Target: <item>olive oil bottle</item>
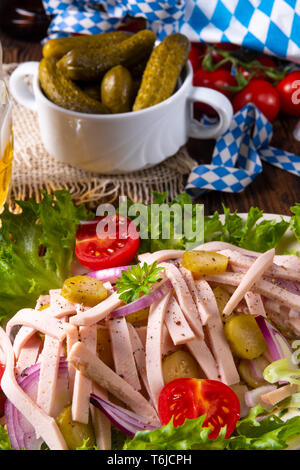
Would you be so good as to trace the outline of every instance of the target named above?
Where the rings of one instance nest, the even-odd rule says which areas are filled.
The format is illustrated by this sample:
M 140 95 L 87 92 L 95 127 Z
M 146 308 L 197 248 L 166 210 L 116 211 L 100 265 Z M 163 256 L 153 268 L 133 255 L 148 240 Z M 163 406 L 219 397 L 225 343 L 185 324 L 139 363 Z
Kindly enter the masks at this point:
M 13 156 L 13 143 L 12 120 L 12 105 L 5 82 L 3 78 L 2 65 L 2 53 L 1 42 L 0 44 L 0 210 L 2 209 L 7 197 L 10 187 Z

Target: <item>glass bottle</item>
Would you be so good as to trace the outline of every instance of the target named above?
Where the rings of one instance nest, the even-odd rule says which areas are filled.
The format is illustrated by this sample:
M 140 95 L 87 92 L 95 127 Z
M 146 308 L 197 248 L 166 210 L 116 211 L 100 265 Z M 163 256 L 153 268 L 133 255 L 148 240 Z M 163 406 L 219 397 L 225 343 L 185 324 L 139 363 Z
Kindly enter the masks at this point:
M 31 41 L 36 41 L 45 37 L 51 20 L 51 18 L 46 15 L 43 5 L 42 0 L 0 0 L 0 29 L 8 35 L 22 40 Z
M 2 48 L 0 42 L 0 209 L 2 209 L 7 197 L 10 188 L 13 156 L 13 143 L 12 120 L 12 103 L 3 77 L 2 60 Z

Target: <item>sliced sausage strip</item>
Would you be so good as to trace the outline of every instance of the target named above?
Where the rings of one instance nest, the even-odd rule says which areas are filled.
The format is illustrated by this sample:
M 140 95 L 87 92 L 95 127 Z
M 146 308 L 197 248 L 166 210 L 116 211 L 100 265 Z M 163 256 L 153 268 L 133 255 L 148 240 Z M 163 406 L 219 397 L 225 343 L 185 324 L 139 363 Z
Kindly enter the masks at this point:
M 257 258 L 246 273 L 243 278 L 241 282 L 225 306 L 223 312 L 225 316 L 230 314 L 243 298 L 245 296 L 246 292 L 250 290 L 254 284 L 258 282 L 267 269 L 272 265 L 274 257 L 275 251 L 273 248 Z
M 179 346 L 175 346 L 170 335 L 167 327 L 165 323 L 163 326 L 162 333 L 162 357 L 164 357 L 176 351 L 181 348 Z
M 245 295 L 245 299 L 248 309 L 250 313 L 251 314 L 256 316 L 259 315 L 266 317 L 266 313 L 264 305 L 260 294 L 256 293 L 252 291 L 248 291 Z
M 90 395 L 92 391 L 92 384 L 91 380 L 86 377 L 78 370 L 76 370 L 74 382 L 72 405 L 72 417 L 73 421 L 76 421 L 81 423 L 88 424 L 89 419 L 90 399 Z M 97 329 L 96 325 L 85 327 L 80 327 L 80 338 L 83 344 L 85 344 L 92 354 L 95 354 L 97 345 Z
M 149 398 L 151 397 L 151 393 L 147 377 L 146 368 L 146 356 L 145 349 L 139 336 L 136 330 L 132 324 L 128 323 L 128 328 L 133 354 L 138 372 L 143 382 L 148 394 Z
M 219 373 L 216 361 L 207 345 L 204 340 L 205 339 L 200 338 L 196 338 L 187 343 L 187 347 L 198 363 L 199 363 L 200 367 L 208 379 L 219 380 Z
M 295 295 L 265 279 L 260 279 L 251 289 L 269 299 L 275 300 L 284 305 L 300 313 L 299 295 Z M 205 276 L 205 279 L 209 282 L 214 282 L 222 284 L 228 284 L 232 286 L 239 286 L 243 279 L 243 275 L 236 273 L 226 272 L 226 273 L 215 275 Z
M 217 363 L 220 374 L 221 380 L 228 385 L 236 384 L 240 381 L 239 375 L 234 361 L 232 353 L 224 334 L 224 330 L 215 296 L 211 288 L 207 282 L 203 280 L 201 280 L 198 285 L 200 298 L 204 306 L 209 313 L 208 322 L 206 326 L 206 332 L 209 338 L 209 343 Z
M 17 362 L 16 367 L 16 371 L 17 375 L 21 374 L 23 370 L 35 364 L 39 356 L 40 351 L 42 343 L 40 338 L 35 335 L 33 335 L 26 343 L 24 347 L 21 350 Z
M 269 405 L 274 406 L 281 401 L 286 398 L 287 398 L 297 391 L 297 386 L 293 384 L 288 384 L 277 389 L 263 394 L 260 397 L 263 402 Z
M 50 304 L 50 295 L 46 294 L 48 295 L 43 295 L 39 296 L 39 297 L 36 303 L 35 309 L 38 310 L 42 307 L 43 307 Z
M 91 354 L 90 350 L 82 342 L 77 342 L 72 348 L 68 356 L 68 360 L 87 377 L 111 393 L 130 407 L 133 411 L 149 420 L 149 422 L 159 423 L 155 410 L 145 398 L 129 384 L 124 380 L 110 368 L 101 361 L 96 354 Z
M 50 290 L 50 312 L 53 316 L 57 318 L 61 318 L 65 316 L 75 315 L 77 313 L 75 305 L 60 295 L 61 291 L 60 289 L 56 290 Z
M 13 317 L 8 321 L 6 328 L 6 332 L 10 337 L 13 327 L 19 325 L 23 325 L 32 328 L 41 332 L 45 334 L 53 337 L 61 341 L 65 339 L 67 331 L 73 328 L 70 324 L 55 318 L 48 314 L 44 310 L 42 315 L 40 311 L 33 310 L 35 309 L 26 308 L 21 310 Z
M 169 301 L 167 307 L 165 318 L 165 323 L 174 345 L 184 344 L 193 339 L 195 339 L 195 335 L 191 329 L 177 301 L 173 295 Z
M 298 281 L 300 280 L 300 276 L 299 271 L 290 269 L 284 268 L 273 263 L 265 272 L 265 276 L 275 277 L 281 279 L 291 280 Z M 252 265 L 255 260 L 247 256 L 242 255 L 239 253 L 232 250 L 223 250 L 219 252 L 219 253 L 225 256 L 229 259 L 229 264 L 235 266 L 240 267 L 247 271 Z
M 114 363 L 116 373 L 128 383 L 136 390 L 141 390 L 141 385 L 138 376 L 137 370 L 133 354 L 132 346 L 125 316 L 120 318 L 110 318 L 108 322 L 109 331 L 111 342 L 112 352 Z
M 193 299 L 191 295 L 188 287 L 181 273 L 178 268 L 174 265 L 170 263 L 161 263 L 158 265 L 164 268 L 167 276 L 171 281 L 176 294 L 177 299 L 180 306 L 190 326 L 196 334 L 200 337 L 204 337 L 204 335 L 200 317 L 197 308 Z
M 43 439 L 51 450 L 69 450 L 54 418 L 49 416 L 35 403 L 28 396 L 21 388 L 18 384 L 15 377 L 15 365 L 13 349 L 8 337 L 2 328 L 0 328 L 0 341 L 1 347 L 6 356 L 6 367 L 1 382 L 2 389 L 6 396 L 12 403 L 25 417 L 35 429 L 38 437 L 42 437 Z
M 96 444 L 99 450 L 111 450 L 111 422 L 103 413 L 100 409 L 90 404 L 90 409 L 95 436 Z M 104 399 L 104 400 L 108 400 L 108 393 L 96 384 L 94 382 L 92 385 L 92 393 Z
M 166 313 L 171 295 L 171 291 L 160 300 L 150 306 L 146 340 L 146 373 L 150 391 L 150 395 L 156 408 L 159 394 L 164 385 L 162 366 L 162 333 L 163 325 Z
M 194 280 L 192 273 L 188 270 L 181 266 L 180 270 L 186 282 L 193 299 L 197 307 L 202 323 L 202 325 L 206 325 L 208 321 L 209 317 L 209 313 L 203 304 L 201 297 L 199 294 L 199 288 L 200 290 L 199 284 L 202 280 Z
M 119 299 L 118 293 L 114 292 L 114 293 L 101 302 L 97 305 L 85 311 L 71 317 L 70 319 L 70 323 L 76 325 L 81 325 L 86 326 L 91 325 L 98 322 L 108 316 L 111 312 L 119 307 L 123 304 L 123 301 Z
M 66 339 L 66 343 L 67 355 L 68 355 L 72 347 L 79 339 L 79 332 L 78 330 L 75 326 L 73 329 L 68 331 L 67 334 Z M 73 395 L 74 385 L 76 370 L 72 364 L 68 363 L 69 384 L 71 396 L 71 399 Z
M 23 348 L 27 343 L 33 336 L 35 334 L 36 330 L 32 328 L 24 326 L 22 326 L 17 333 L 14 340 L 13 347 L 16 359 L 18 359 L 20 355 Z
M 49 416 L 54 416 L 53 414 L 56 398 L 56 389 L 60 356 L 61 348 L 61 342 L 55 338 L 45 334 L 44 345 L 41 355 L 40 364 L 40 371 L 37 396 L 37 405 L 41 407 Z
M 152 253 L 147 253 L 139 255 L 138 258 L 141 263 L 153 264 L 154 262 L 161 263 L 161 262 L 175 259 L 182 258 L 184 251 L 182 250 L 162 250 Z

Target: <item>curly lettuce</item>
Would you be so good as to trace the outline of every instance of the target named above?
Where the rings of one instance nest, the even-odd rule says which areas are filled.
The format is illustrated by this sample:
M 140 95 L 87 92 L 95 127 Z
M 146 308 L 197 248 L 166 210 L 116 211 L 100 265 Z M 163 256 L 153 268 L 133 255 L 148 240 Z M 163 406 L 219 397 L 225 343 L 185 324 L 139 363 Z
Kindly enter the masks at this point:
M 0 241 L 0 321 L 9 318 L 22 308 L 33 307 L 39 295 L 48 293 L 49 289 L 53 289 L 61 287 L 64 281 L 70 274 L 71 263 L 74 255 L 75 237 L 79 221 L 88 217 L 85 207 L 76 207 L 68 191 L 63 190 L 54 192 L 52 196 L 44 193 L 40 204 L 31 199 L 24 201 L 16 201 L 22 212 L 17 214 L 10 212 L 7 206 L 1 216 Z
M 239 421 L 234 432 L 229 438 L 225 438 L 225 428 L 221 429 L 219 436 L 215 439 L 209 439 L 210 428 L 203 427 L 205 416 L 201 416 L 195 419 L 187 419 L 183 425 L 174 428 L 172 421 L 167 425 L 153 431 L 141 431 L 137 433 L 132 440 L 127 440 L 124 445 L 123 450 L 282 450 L 291 448 L 300 436 L 300 416 L 293 417 L 285 421 L 274 414 L 270 414 L 259 405 L 251 409 L 247 417 Z

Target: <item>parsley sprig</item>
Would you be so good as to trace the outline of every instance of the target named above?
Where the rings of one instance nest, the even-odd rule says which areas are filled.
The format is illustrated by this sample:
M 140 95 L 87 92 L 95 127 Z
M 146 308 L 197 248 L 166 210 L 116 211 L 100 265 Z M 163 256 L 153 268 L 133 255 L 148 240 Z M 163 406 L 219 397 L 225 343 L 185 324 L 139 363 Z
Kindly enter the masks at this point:
M 142 267 L 141 262 L 135 266 L 133 266 L 126 271 L 122 271 L 121 276 L 116 283 L 117 291 L 121 300 L 128 304 L 138 299 L 141 294 L 148 295 L 150 291 L 151 286 L 157 282 L 161 277 L 161 273 L 163 270 L 163 268 L 157 266 L 157 262 L 152 263 L 154 264 L 149 265 L 144 263 Z

